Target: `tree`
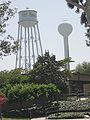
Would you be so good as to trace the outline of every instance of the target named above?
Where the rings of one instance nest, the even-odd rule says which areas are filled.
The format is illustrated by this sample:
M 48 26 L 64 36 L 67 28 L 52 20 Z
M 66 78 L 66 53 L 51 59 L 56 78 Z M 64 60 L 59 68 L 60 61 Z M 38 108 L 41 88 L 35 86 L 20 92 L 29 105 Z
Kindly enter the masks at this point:
M 6 87 L 7 84 L 13 85 L 12 86 L 16 84 L 25 83 L 25 84 L 29 82 L 27 81 L 30 81 L 30 77 L 27 75 L 22 75 L 21 73 L 22 69 L 13 69 L 15 70 L 8 71 L 4 70 L 6 71 L 1 71 L 0 74 L 0 89 L 4 87 Z
M 67 92 L 67 79 L 71 76 L 71 72 L 69 70 L 65 69 L 65 66 L 68 61 L 67 59 L 58 61 L 56 60 L 55 55 L 50 55 L 49 52 L 46 52 L 43 56 L 39 56 L 36 63 L 34 64 L 33 69 L 34 70 L 31 70 L 29 74 L 30 74 L 30 79 L 32 83 L 45 84 L 52 83 L 56 85 L 62 92 L 63 94 L 63 92 Z
M 90 62 L 84 62 L 82 63 L 77 65 L 75 71 L 76 72 L 83 73 L 90 74 Z
M 12 52 L 16 52 L 17 51 L 18 43 L 13 40 L 15 39 L 10 35 L 9 34 L 6 38 L 2 36 L 4 35 L 6 31 L 7 22 L 13 15 L 14 17 L 14 15 L 16 12 L 16 8 L 13 9 L 11 8 L 10 7 L 11 2 L 9 1 L 4 2 L 0 3 L 0 58 L 3 58 L 1 57 L 6 56 L 12 53 Z M 11 41 L 12 39 L 13 41 Z
M 87 47 L 88 46 L 90 46 L 90 0 L 66 0 L 67 4 L 69 7 L 69 8 L 74 9 L 76 6 L 76 12 L 79 13 L 80 13 L 80 8 L 82 10 L 81 17 L 81 24 L 84 24 L 87 29 L 87 31 L 86 36 L 87 36 L 89 40 L 86 40 Z

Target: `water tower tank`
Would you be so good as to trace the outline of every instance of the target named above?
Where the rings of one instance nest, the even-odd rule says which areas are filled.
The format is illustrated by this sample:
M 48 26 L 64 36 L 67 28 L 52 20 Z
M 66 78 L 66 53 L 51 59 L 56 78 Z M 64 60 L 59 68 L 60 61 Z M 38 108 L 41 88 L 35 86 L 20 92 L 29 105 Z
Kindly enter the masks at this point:
M 37 20 L 37 11 L 33 10 L 23 10 L 19 12 L 19 24 L 20 24 L 24 27 L 30 27 L 35 25 L 35 23 L 36 25 L 38 21 Z

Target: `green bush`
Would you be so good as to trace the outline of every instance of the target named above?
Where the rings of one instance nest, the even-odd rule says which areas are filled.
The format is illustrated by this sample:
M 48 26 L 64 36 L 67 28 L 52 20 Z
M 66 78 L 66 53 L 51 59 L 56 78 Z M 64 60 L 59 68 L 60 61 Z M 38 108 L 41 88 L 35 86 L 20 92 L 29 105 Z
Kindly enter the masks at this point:
M 53 104 L 54 107 L 55 105 L 59 107 L 59 110 L 62 111 L 85 111 L 85 110 L 89 111 L 90 109 L 90 102 L 87 100 L 83 101 L 79 100 L 81 101 L 60 101 L 59 100 L 58 105 L 57 104 Z
M 48 100 L 52 98 L 52 94 L 58 93 L 60 92 L 58 88 L 53 84 L 46 84 L 48 85 L 44 84 L 17 84 L 13 86 L 11 85 L 7 85 L 3 90 L 3 91 L 8 99 L 9 102 L 11 102 L 15 101 L 13 102 L 18 101 L 34 101 L 39 99 L 42 100 Z
M 84 118 L 85 113 L 86 114 L 90 114 L 90 113 L 80 112 L 65 112 L 63 113 L 58 113 L 52 114 L 48 116 L 48 119 L 71 119 L 80 118 Z

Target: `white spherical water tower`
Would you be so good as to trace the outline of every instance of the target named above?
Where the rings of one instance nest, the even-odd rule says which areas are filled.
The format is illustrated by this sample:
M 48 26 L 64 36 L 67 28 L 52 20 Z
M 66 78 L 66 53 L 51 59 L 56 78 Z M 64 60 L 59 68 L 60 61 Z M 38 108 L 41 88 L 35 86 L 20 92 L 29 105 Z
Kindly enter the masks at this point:
M 33 10 L 23 10 L 19 12 L 19 16 L 18 29 L 18 40 L 17 40 L 19 44 L 18 53 L 17 51 L 16 58 L 16 63 L 15 68 L 22 68 L 26 70 L 27 69 L 31 69 L 33 64 L 36 62 L 36 58 L 40 55 L 42 56 L 43 55 L 42 46 L 41 42 L 39 29 L 37 17 L 37 12 Z
M 67 23 L 63 23 L 59 25 L 58 28 L 58 32 L 63 36 L 64 40 L 64 50 L 65 58 L 69 58 L 69 50 L 68 37 L 71 33 L 73 29 L 71 24 Z M 69 61 L 66 65 L 66 69 L 70 69 L 70 66 Z

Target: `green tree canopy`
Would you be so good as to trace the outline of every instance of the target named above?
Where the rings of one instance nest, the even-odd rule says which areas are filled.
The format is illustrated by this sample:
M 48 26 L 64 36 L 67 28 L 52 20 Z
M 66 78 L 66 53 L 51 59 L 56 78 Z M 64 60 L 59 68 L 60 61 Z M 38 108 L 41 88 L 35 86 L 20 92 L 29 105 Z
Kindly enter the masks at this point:
M 65 67 L 66 63 L 70 60 L 69 59 L 61 60 L 57 61 L 55 57 L 55 55 L 50 55 L 49 52 L 46 52 L 43 56 L 39 56 L 36 63 L 34 64 L 33 68 L 34 69 L 29 72 L 31 79 L 31 80 L 33 83 L 37 83 L 41 84 L 43 83 L 45 84 L 52 83 L 58 86 L 59 89 L 63 92 L 67 91 L 67 86 L 66 82 L 67 84 L 67 79 L 71 76 L 71 72 L 69 70 L 65 69 Z
M 29 74 L 20 74 L 22 73 L 22 69 L 17 69 L 9 71 L 1 71 L 0 74 L 0 88 L 2 88 L 6 86 L 8 84 L 12 85 L 13 87 L 15 84 L 19 84 L 21 83 L 26 84 L 30 83 L 29 84 L 35 83 L 33 84 L 47 84 L 51 83 L 55 84 L 58 88 L 59 89 L 60 89 L 62 93 L 68 92 L 67 79 L 69 79 L 71 76 L 71 72 L 69 70 L 65 69 L 65 64 L 66 66 L 67 61 L 69 61 L 68 59 L 62 60 L 57 61 L 55 57 L 55 55 L 50 55 L 49 52 L 46 52 L 43 56 L 39 56 L 36 63 L 34 64 L 33 69 L 32 69 L 27 73 Z
M 84 62 L 82 63 L 77 65 L 75 71 L 76 72 L 88 74 L 90 74 L 90 62 Z
M 76 8 L 75 12 L 78 13 L 82 12 L 81 13 L 81 20 L 80 18 L 81 24 L 84 24 L 87 29 L 86 37 L 87 36 L 89 40 L 89 42 L 87 39 L 86 42 L 87 46 L 90 46 L 90 4 L 90 0 L 66 0 L 67 4 L 69 7 L 69 8 L 73 9 Z M 80 10 L 81 10 L 81 11 L 80 12 Z
M 8 22 L 11 17 L 12 19 L 12 15 L 13 17 L 16 12 L 16 8 L 12 8 L 14 9 L 10 8 L 10 6 L 11 2 L 9 1 L 3 1 L 5 2 L 0 2 L 0 58 L 3 58 L 1 57 L 6 56 L 12 53 L 12 52 L 16 52 L 17 51 L 18 43 L 14 41 L 14 38 L 10 35 L 9 35 L 6 37 L 4 37 L 6 32 L 7 20 Z

